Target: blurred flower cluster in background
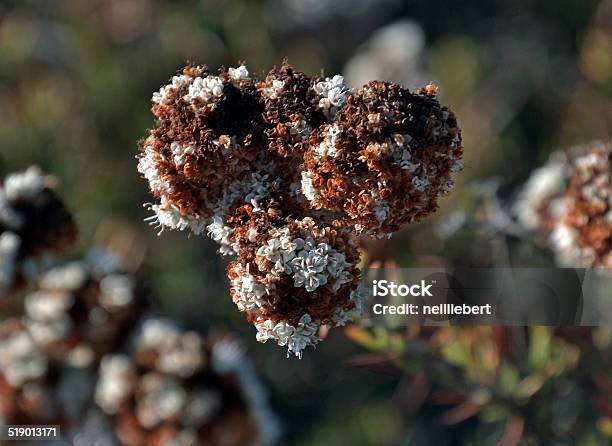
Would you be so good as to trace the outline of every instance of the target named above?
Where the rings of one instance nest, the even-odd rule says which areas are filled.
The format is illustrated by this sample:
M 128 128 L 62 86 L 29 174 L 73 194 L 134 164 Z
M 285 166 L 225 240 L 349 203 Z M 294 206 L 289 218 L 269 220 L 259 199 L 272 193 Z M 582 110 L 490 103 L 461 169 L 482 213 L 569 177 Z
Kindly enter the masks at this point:
M 605 445 L 612 434 L 610 332 L 605 329 L 555 330 L 538 327 L 527 329 L 456 328 L 371 330 L 355 326 L 330 333 L 326 342 L 300 360 L 286 360 L 284 352 L 272 345 L 255 344 L 251 326 L 235 310 L 213 241 L 172 232 L 160 237 L 143 222 L 148 192 L 136 169 L 137 141 L 152 124 L 150 98 L 186 60 L 209 65 L 212 70 L 244 61 L 258 77 L 285 57 L 311 76 L 341 73 L 350 88 L 372 79 L 395 81 L 413 90 L 433 80 L 439 87 L 440 101 L 452 108 L 462 129 L 465 167 L 450 198 L 441 199 L 441 209 L 422 223 L 409 226 L 388 241 L 363 241 L 366 265 L 429 266 L 533 266 L 553 264 L 554 256 L 548 249 L 516 234 L 506 212 L 535 168 L 544 165 L 555 150 L 612 137 L 612 0 L 511 1 L 293 0 L 89 0 L 3 0 L 0 9 L 0 178 L 34 164 L 60 179 L 57 192 L 72 211 L 81 237 L 67 259 L 79 261 L 53 273 L 62 277 L 59 291 L 53 275 L 37 280 L 20 297 L 22 317 L 1 322 L 2 356 L 30 355 L 8 363 L 22 369 L 10 371 L 11 384 L 0 389 L 2 402 L 22 400 L 21 408 L 35 410 L 60 379 L 73 380 L 65 417 L 79 410 L 77 388 L 94 392 L 100 405 L 83 426 L 100 426 L 95 419 L 109 416 L 126 443 L 140 444 L 149 424 L 163 415 L 150 410 L 155 398 L 167 398 L 164 408 L 172 412 L 178 398 L 182 410 L 190 406 L 176 386 L 189 380 L 178 371 L 161 371 L 137 340 L 119 352 L 108 336 L 94 330 L 103 316 L 102 328 L 129 326 L 131 310 L 144 317 L 139 297 L 155 290 L 155 312 L 175 321 L 188 332 L 207 333 L 217 326 L 241 336 L 252 366 L 272 395 L 271 405 L 280 416 L 286 443 L 299 445 L 554 444 Z M 123 413 L 115 412 L 102 383 L 95 391 L 84 374 L 60 374 L 56 368 L 97 367 L 100 360 L 107 376 L 123 373 L 134 386 L 123 390 L 132 403 Z M 231 383 L 216 392 L 187 392 L 202 416 L 214 416 L 218 398 L 231 397 Z M 232 366 L 228 358 L 216 372 L 204 373 L 205 388 L 217 388 L 211 377 Z M 203 340 L 207 366 L 214 368 L 214 344 Z M 19 302 L 1 306 L 3 319 L 15 313 Z M 229 412 L 239 419 L 246 406 L 237 402 Z M 85 294 L 87 305 L 76 310 L 72 300 Z M 257 386 L 243 376 L 240 385 L 257 393 Z M 110 250 L 121 258 L 121 269 L 104 253 Z M 139 325 L 144 334 L 168 325 Z M 51 345 L 38 345 L 34 332 L 40 334 Z M 0 250 L 11 248 L 11 240 L 0 242 Z M 251 425 L 235 428 L 249 436 Z

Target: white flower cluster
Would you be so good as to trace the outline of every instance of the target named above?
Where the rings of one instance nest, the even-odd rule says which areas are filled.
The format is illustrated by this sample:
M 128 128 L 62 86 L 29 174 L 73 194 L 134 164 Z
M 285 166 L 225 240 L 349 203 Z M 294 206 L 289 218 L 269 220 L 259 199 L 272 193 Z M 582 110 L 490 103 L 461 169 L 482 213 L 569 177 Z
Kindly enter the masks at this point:
M 271 86 L 265 87 L 263 90 L 263 94 L 271 99 L 277 99 L 282 93 L 285 87 L 285 82 L 282 80 L 276 79 L 272 81 Z
M 349 266 L 345 259 L 345 255 L 333 249 L 328 245 L 324 243 L 316 243 L 311 239 L 304 240 L 295 239 L 297 255 L 289 261 L 289 267 L 294 277 L 294 283 L 296 287 L 304 286 L 307 291 L 311 292 L 320 286 L 325 285 L 328 281 L 332 282 L 332 290 L 337 291 L 343 283 L 347 283 L 349 279 L 348 272 L 344 269 Z
M 180 419 L 183 424 L 189 426 L 200 426 L 207 422 L 217 411 L 221 403 L 220 395 L 216 392 L 205 390 L 197 390 L 189 395 L 181 380 L 171 376 L 166 376 L 155 373 L 148 373 L 141 378 L 139 389 L 140 395 L 137 400 L 136 415 L 141 425 L 149 430 L 164 422 L 174 419 Z M 185 444 L 194 444 L 197 440 L 197 431 L 186 429 L 181 431 L 179 441 L 188 439 L 192 441 Z
M 172 437 L 173 444 L 196 444 L 199 438 L 198 429 L 211 420 L 218 412 L 222 404 L 223 396 L 219 390 L 208 388 L 197 378 L 196 382 L 190 381 L 205 365 L 204 341 L 198 334 L 181 330 L 168 319 L 150 318 L 144 321 L 134 339 L 130 355 L 107 355 L 102 360 L 95 392 L 95 402 L 109 415 L 116 415 L 121 408 L 132 411 L 139 425 L 146 430 L 152 430 L 166 423 L 175 423 L 177 419 L 181 430 Z M 238 373 L 235 369 L 228 373 Z
M 223 198 L 215 205 L 214 210 L 215 214 L 208 222 L 206 228 L 208 236 L 213 240 L 219 244 L 219 253 L 222 255 L 233 255 L 237 253 L 240 247 L 238 243 L 233 242 L 229 239 L 234 230 L 230 226 L 226 225 L 224 215 L 233 204 L 240 198 L 245 203 L 252 204 L 254 212 L 261 211 L 260 202 L 268 197 L 270 188 L 278 179 L 274 181 L 268 181 L 269 174 L 264 173 L 254 172 L 247 176 L 245 180 L 237 181 L 230 185 L 224 193 Z
M 167 228 L 183 231 L 187 229 L 197 235 L 203 233 L 206 228 L 206 222 L 200 220 L 190 215 L 183 214 L 177 206 L 173 204 L 164 196 L 162 196 L 159 204 L 146 203 L 144 206 L 155 214 L 144 219 L 157 229 L 159 229 L 158 235 L 162 233 Z
M 287 228 L 277 230 L 271 231 L 274 236 L 267 240 L 267 244 L 260 247 L 256 252 L 257 257 L 256 262 L 260 263 L 264 259 L 274 264 L 271 271 L 272 279 L 278 279 L 280 273 L 293 276 L 295 288 L 303 286 L 309 292 L 313 292 L 319 287 L 330 282 L 335 292 L 343 285 L 351 279 L 345 269 L 350 265 L 345 260 L 345 255 L 335 250 L 325 243 L 317 243 L 311 238 L 303 239 L 299 238 L 291 239 Z
M 328 118 L 333 119 L 338 109 L 344 105 L 351 90 L 345 85 L 343 76 L 336 75 L 331 78 L 326 78 L 325 81 L 319 82 L 313 87 L 314 91 L 320 96 L 319 106 L 324 112 Z
M 574 147 L 566 151 L 553 152 L 545 166 L 535 169 L 519 193 L 513 207 L 514 214 L 521 227 L 528 231 L 534 231 L 543 236 L 547 236 L 548 246 L 554 254 L 559 266 L 585 267 L 602 266 L 609 269 L 612 264 L 612 254 L 609 249 L 610 234 L 612 230 L 612 172 L 610 168 L 611 147 L 610 143 L 596 141 L 586 145 Z
M 588 266 L 595 260 L 596 254 L 592 247 L 581 247 L 579 241 L 579 234 L 577 230 L 565 224 L 561 223 L 554 228 L 549 237 L 550 248 L 555 252 L 556 258 L 559 265 L 568 267 L 573 266 Z
M 266 302 L 264 296 L 268 295 L 274 288 L 273 284 L 266 285 L 258 282 L 254 276 L 248 271 L 248 264 L 246 268 L 239 264 L 236 268 L 238 275 L 236 281 L 232 281 L 231 286 L 235 293 L 233 293 L 233 300 L 240 311 L 255 311 L 264 306 Z
M 195 77 L 195 78 L 185 75 L 177 75 L 172 78 L 170 84 L 161 87 L 158 92 L 153 93 L 152 102 L 158 104 L 166 104 L 169 102 L 171 93 L 189 84 L 188 92 L 182 97 L 187 102 L 193 102 L 197 97 L 205 104 L 215 98 L 222 96 L 224 88 L 222 80 L 217 76 Z M 237 82 L 250 79 L 248 70 L 243 64 L 237 68 L 229 68 L 228 72 L 232 81 Z
M 319 288 L 326 285 L 330 288 L 325 292 L 338 292 L 343 285 L 353 280 L 345 254 L 334 249 L 328 243 L 318 242 L 312 237 L 301 238 L 292 234 L 288 226 L 278 229 L 272 229 L 268 231 L 269 238 L 255 250 L 254 265 L 237 262 L 232 266 L 232 274 L 230 278 L 233 299 L 239 309 L 256 316 L 257 339 L 262 343 L 272 339 L 279 345 L 288 347 L 288 354 L 292 353 L 301 358 L 303 348 L 317 344 L 318 340 L 317 332 L 323 321 L 314 319 L 305 311 L 296 327 L 286 320 L 272 320 L 266 315 L 271 309 L 268 297 L 279 291 L 284 277 L 291 277 L 294 288 L 302 288 L 309 293 L 317 292 Z M 345 323 L 352 314 L 343 310 L 338 310 L 333 320 L 337 325 Z M 265 278 L 255 276 L 249 269 L 254 266 L 260 271 L 266 273 Z M 305 219 L 300 226 L 310 229 L 311 219 Z
M 250 80 L 250 76 L 246 66 L 242 65 L 237 68 L 229 68 L 228 71 L 230 78 L 235 82 L 239 82 L 242 80 Z
M 153 93 L 152 102 L 158 104 L 166 104 L 170 101 L 169 97 L 171 92 L 178 89 L 191 82 L 191 77 L 183 75 L 178 75 L 172 77 L 171 83 L 160 88 L 158 92 Z
M 138 351 L 154 350 L 160 352 L 155 361 L 155 367 L 158 371 L 182 377 L 190 376 L 203 367 L 205 360 L 203 350 L 203 340 L 199 334 L 189 331 L 183 332 L 174 324 L 168 320 L 157 318 L 150 318 L 144 322 L 136 339 L 136 347 Z
M 39 349 L 36 344 L 27 331 L 19 327 L 8 327 L 6 321 L 0 327 L 8 329 L 8 334 L 0 337 L 0 371 L 11 386 L 18 387 L 29 381 L 42 377 L 47 372 L 47 361 L 45 356 Z
M 297 327 L 295 327 L 283 321 L 276 323 L 268 319 L 261 319 L 255 326 L 257 330 L 256 339 L 260 342 L 265 343 L 270 339 L 280 346 L 287 346 L 288 350 L 287 357 L 292 353 L 301 359 L 303 350 L 309 346 L 315 346 L 320 340 L 317 334 L 320 325 L 312 321 L 310 315 L 306 314 L 301 317 Z
M 319 189 L 314 186 L 312 178 L 312 173 L 308 171 L 301 171 L 301 192 L 306 198 L 308 200 L 312 202 L 316 205 L 317 203 L 317 198 L 319 194 Z
M 176 142 L 172 142 L 170 146 L 171 152 L 172 150 L 173 160 L 176 166 L 179 167 L 183 166 L 185 162 L 185 155 L 195 155 L 195 147 L 191 145 L 184 146 Z M 142 173 L 145 174 L 145 172 Z
M 217 76 L 209 76 L 205 77 L 196 77 L 189 86 L 188 93 L 182 97 L 187 103 L 192 103 L 198 98 L 202 103 L 206 104 L 212 100 L 221 97 L 223 94 L 224 88 L 223 81 Z
M 144 151 L 144 156 L 139 157 L 137 168 L 139 173 L 141 173 L 148 182 L 152 192 L 162 194 L 168 190 L 170 186 L 163 179 L 159 172 L 157 166 L 162 160 L 161 155 L 145 142 Z
M 325 132 L 325 137 L 323 141 L 315 148 L 315 154 L 318 160 L 328 157 L 331 158 L 336 158 L 338 154 L 338 149 L 336 145 L 339 133 L 341 131 L 337 124 L 333 124 L 328 126 Z
M 46 271 L 39 279 L 39 284 L 40 288 L 51 291 L 60 290 L 76 290 L 82 287 L 85 283 L 88 277 L 87 269 L 83 262 L 75 261 Z
M 414 139 L 408 134 L 395 133 L 383 142 L 370 142 L 364 150 L 365 154 L 362 160 L 371 157 L 378 160 L 383 164 L 390 163 L 412 174 L 411 182 L 414 187 L 424 195 L 430 194 L 431 185 L 435 183 L 440 174 L 436 166 L 430 167 L 414 158 L 411 143 Z M 322 165 L 327 161 L 331 161 L 343 155 L 340 142 L 343 128 L 332 116 L 331 123 L 322 128 L 322 141 L 310 151 L 312 158 Z M 445 195 L 453 188 L 455 176 L 463 169 L 463 164 L 456 151 L 461 142 L 459 134 L 456 134 L 445 151 L 436 151 L 433 156 L 446 158 L 451 162 L 449 170 L 449 177 L 439 188 L 439 193 Z M 372 212 L 382 227 L 394 208 L 381 196 L 380 191 L 383 187 L 388 189 L 385 180 L 379 180 L 378 188 L 371 189 L 368 209 Z M 309 170 L 301 171 L 300 191 L 304 196 L 315 208 L 326 207 L 320 191 L 313 183 L 313 172 Z M 448 135 L 451 130 L 449 122 L 451 115 L 449 111 L 443 111 L 439 120 L 431 131 L 433 136 L 437 138 Z M 369 114 L 367 118 L 370 123 L 378 124 L 383 120 L 388 120 L 391 116 L 384 116 L 383 112 Z M 365 228 L 360 224 L 354 226 L 360 234 Z M 376 237 L 376 233 L 369 233 Z

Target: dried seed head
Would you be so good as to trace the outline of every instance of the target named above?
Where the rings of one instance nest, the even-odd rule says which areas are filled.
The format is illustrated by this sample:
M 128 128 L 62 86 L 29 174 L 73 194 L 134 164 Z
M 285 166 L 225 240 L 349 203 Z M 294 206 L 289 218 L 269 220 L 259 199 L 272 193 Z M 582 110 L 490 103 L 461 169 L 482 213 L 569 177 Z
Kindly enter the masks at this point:
M 76 239 L 77 230 L 72 216 L 55 193 L 55 178 L 44 175 L 38 167 L 31 167 L 25 171 L 9 175 L 0 186 L 0 297 L 22 281 L 35 275 L 42 263 L 48 262 L 50 258 L 63 252 L 73 245 Z
M 587 145 L 571 148 L 566 153 L 558 152 L 553 154 L 547 164 L 534 172 L 519 195 L 515 208 L 518 220 L 526 229 L 537 232 L 546 237 L 557 258 L 558 264 L 565 266 L 612 268 L 612 142 L 595 142 Z
M 261 384 L 253 373 L 243 346 L 226 336 L 219 339 L 207 339 L 197 333 L 183 330 L 168 320 L 152 317 L 144 320 L 133 337 L 130 348 L 124 353 L 106 355 L 101 362 L 94 397 L 96 405 L 109 417 L 111 429 L 122 444 L 157 444 L 169 442 L 178 444 L 218 444 L 218 429 L 232 429 L 233 439 L 227 444 L 250 444 L 255 441 L 264 442 L 271 440 L 270 431 L 259 423 L 269 423 L 273 428 L 277 421 L 259 392 Z
M 262 81 L 253 80 L 244 66 L 220 71 L 216 77 L 204 67 L 189 67 L 153 96 L 156 126 L 142 144 L 138 167 L 159 202 L 150 206 L 156 215 L 151 218 L 161 226 L 207 234 L 218 243 L 221 255 L 238 255 L 228 268 L 234 301 L 257 328 L 259 341 L 273 340 L 299 356 L 305 346 L 316 344 L 319 326 L 343 324 L 359 299 L 356 238 L 358 234 L 385 235 L 436 210 L 438 196 L 450 190 L 453 176 L 461 169 L 461 137 L 453 114 L 438 103 L 434 85 L 413 94 L 397 85 L 374 81 L 357 92 L 346 87 L 343 77 L 311 78 L 285 62 L 280 67 L 272 69 Z
M 421 218 L 436 210 L 438 197 L 448 192 L 452 186 L 452 178 L 461 168 L 461 138 L 454 115 L 437 102 L 434 89 L 420 90 L 413 94 L 397 85 L 375 81 L 366 85 L 355 95 L 349 95 L 345 105 L 337 114 L 333 122 L 313 132 L 309 149 L 305 156 L 305 169 L 302 173 L 302 191 L 314 208 L 338 212 L 360 233 L 376 235 L 389 234 L 404 224 Z
M 24 324 L 38 345 L 50 358 L 73 367 L 82 368 L 96 364 L 103 355 L 117 348 L 121 343 L 137 319 L 146 302 L 143 292 L 135 278 L 120 271 L 107 271 L 103 273 L 87 262 L 72 262 L 49 270 L 40 276 L 36 290 L 26 295 L 24 303 L 25 309 Z

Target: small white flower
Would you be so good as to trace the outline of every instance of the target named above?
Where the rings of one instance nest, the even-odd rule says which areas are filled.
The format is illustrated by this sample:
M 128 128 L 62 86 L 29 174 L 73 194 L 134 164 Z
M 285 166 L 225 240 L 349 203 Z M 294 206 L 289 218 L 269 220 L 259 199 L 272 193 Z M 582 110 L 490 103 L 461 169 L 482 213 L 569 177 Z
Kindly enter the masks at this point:
M 266 304 L 266 300 L 264 298 L 272 289 L 263 284 L 259 283 L 255 277 L 247 271 L 239 268 L 237 281 L 232 283 L 232 287 L 237 293 L 234 297 L 234 303 L 236 304 L 240 311 L 253 311 L 262 307 Z
M 179 75 L 173 77 L 170 84 L 161 87 L 159 91 L 154 93 L 151 99 L 153 103 L 160 104 L 167 104 L 170 100 L 169 96 L 171 92 L 182 87 L 190 82 L 191 78 L 187 76 L 183 75 Z
M 224 88 L 222 80 L 216 76 L 208 76 L 204 78 L 200 77 L 195 78 L 189 87 L 188 93 L 182 98 L 187 102 L 192 102 L 196 99 L 201 100 L 205 105 L 214 99 L 222 96 Z
M 150 189 L 154 192 L 162 194 L 167 193 L 171 188 L 170 184 L 163 178 L 158 169 L 158 166 L 161 160 L 160 156 L 153 148 L 145 146 L 144 152 L 144 156 L 141 156 L 138 160 L 138 164 L 137 168 L 139 173 L 148 181 Z
M 220 250 L 221 254 L 226 255 L 230 255 L 235 253 L 229 238 L 233 232 L 233 229 L 225 224 L 223 217 L 220 215 L 216 215 L 212 217 L 212 222 L 206 227 L 208 236 L 213 240 L 221 245 Z
M 62 314 L 53 319 L 43 319 L 39 320 L 27 317 L 23 321 L 33 339 L 40 345 L 48 345 L 68 337 L 71 332 L 73 326 L 68 314 Z
M 181 167 L 185 162 L 185 156 L 188 155 L 194 156 L 195 152 L 195 147 L 191 145 L 183 146 L 176 142 L 172 142 L 170 146 L 173 156 L 173 161 L 177 167 Z
M 315 323 L 308 314 L 304 314 L 301 318 L 296 328 L 283 320 L 276 324 L 270 320 L 262 320 L 255 325 L 258 332 L 256 337 L 258 341 L 264 343 L 270 340 L 274 341 L 278 346 L 288 346 L 287 357 L 292 353 L 301 359 L 303 350 L 308 346 L 314 346 L 320 340 L 317 335 L 319 324 Z
M 334 117 L 338 109 L 342 107 L 346 102 L 348 94 L 352 91 L 344 84 L 344 77 L 336 75 L 332 78 L 326 78 L 325 81 L 319 82 L 314 85 L 313 89 L 321 98 L 319 101 L 319 106 L 326 114 L 330 118 Z
M 315 148 L 315 155 L 317 159 L 321 159 L 326 157 L 335 158 L 339 155 L 339 151 L 337 145 L 337 140 L 340 133 L 340 129 L 335 123 L 326 129 L 325 136 L 324 140 Z
M 274 79 L 271 86 L 264 88 L 263 93 L 266 96 L 272 99 L 277 99 L 282 93 L 285 87 L 285 82 L 282 80 Z
M 301 190 L 305 197 L 310 201 L 314 201 L 319 194 L 319 190 L 313 186 L 312 178 L 311 173 L 307 171 L 303 171 L 301 174 L 302 178 L 301 183 Z
M 231 79 L 235 82 L 239 82 L 242 80 L 250 80 L 249 73 L 246 67 L 247 66 L 242 65 L 237 68 L 229 68 L 228 72 Z
M 153 226 L 160 229 L 159 235 L 162 233 L 165 227 L 182 231 L 188 229 L 197 235 L 201 234 L 206 228 L 206 223 L 197 218 L 181 213 L 178 207 L 170 203 L 166 197 L 162 196 L 160 204 L 151 204 L 145 205 L 154 212 L 154 215 L 144 220 L 147 221 Z
M 422 192 L 424 192 L 429 184 L 429 180 L 426 178 L 421 178 L 418 176 L 414 176 L 412 180 L 412 184 L 413 184 L 415 188 Z

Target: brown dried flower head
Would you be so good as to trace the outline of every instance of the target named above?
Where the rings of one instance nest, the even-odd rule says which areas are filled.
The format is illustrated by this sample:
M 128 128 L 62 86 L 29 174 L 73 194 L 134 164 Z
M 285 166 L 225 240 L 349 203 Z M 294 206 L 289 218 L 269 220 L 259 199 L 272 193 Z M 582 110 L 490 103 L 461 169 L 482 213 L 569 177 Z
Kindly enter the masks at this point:
M 612 142 L 597 142 L 572 148 L 565 152 L 555 152 L 547 164 L 534 172 L 520 194 L 515 207 L 519 222 L 527 229 L 536 231 L 545 236 L 560 265 L 579 267 L 597 267 L 612 268 Z
M 141 145 L 139 169 L 160 203 L 149 205 L 155 214 L 151 219 L 162 227 L 207 234 L 220 245 L 221 255 L 238 255 L 228 268 L 234 301 L 257 328 L 259 341 L 271 339 L 299 356 L 305 346 L 317 344 L 319 326 L 343 324 L 360 299 L 357 239 L 358 234 L 387 235 L 404 224 L 423 217 L 436 209 L 438 197 L 451 188 L 453 175 L 461 169 L 461 136 L 453 113 L 438 104 L 434 85 L 412 93 L 398 85 L 374 81 L 356 92 L 345 85 L 342 76 L 314 79 L 286 64 L 272 70 L 260 81 L 253 80 L 245 66 L 220 70 L 215 76 L 204 67 L 188 67 L 152 97 L 156 125 Z
M 399 229 L 401 225 L 421 218 L 436 210 L 438 197 L 450 191 L 454 175 L 461 170 L 461 138 L 455 117 L 448 109 L 441 107 L 435 97 L 436 89 L 429 86 L 413 94 L 395 84 L 373 81 L 362 88 L 357 94 L 348 96 L 346 103 L 337 114 L 333 122 L 313 132 L 308 150 L 305 156 L 305 168 L 302 174 L 302 190 L 315 209 L 327 209 L 341 213 L 348 224 L 354 225 L 358 233 L 387 234 Z
M 277 434 L 259 424 L 266 423 L 274 430 L 277 423 L 264 400 L 250 395 L 260 390 L 258 378 L 252 374 L 249 360 L 240 344 L 228 337 L 215 340 L 208 340 L 195 332 L 182 330 L 169 320 L 158 318 L 147 318 L 142 324 L 132 340 L 132 346 L 125 354 L 109 354 L 102 359 L 94 396 L 96 405 L 110 418 L 110 428 L 122 444 L 154 446 L 160 444 L 219 444 L 238 445 L 258 444 L 272 442 Z M 258 411 L 258 416 L 254 417 L 252 411 Z M 232 436 L 225 435 L 231 428 Z M 252 386 L 249 390 L 242 386 Z
M 43 174 L 39 168 L 31 167 L 25 171 L 8 175 L 0 186 L 0 296 L 23 283 L 25 279 L 35 276 L 39 270 L 55 256 L 62 253 L 74 244 L 77 234 L 77 229 L 72 216 L 54 192 L 56 182 L 54 178 Z

